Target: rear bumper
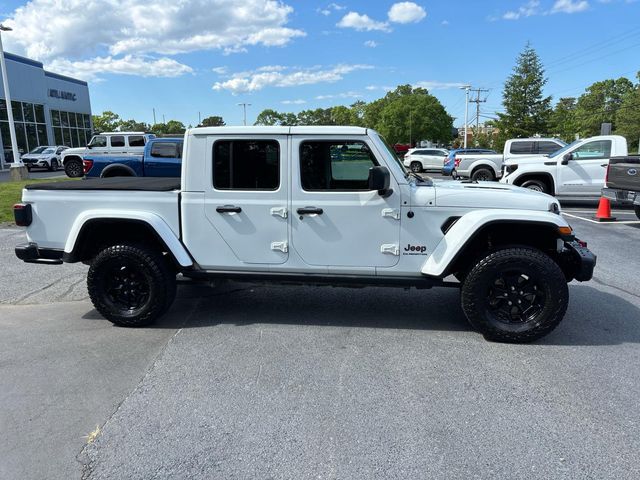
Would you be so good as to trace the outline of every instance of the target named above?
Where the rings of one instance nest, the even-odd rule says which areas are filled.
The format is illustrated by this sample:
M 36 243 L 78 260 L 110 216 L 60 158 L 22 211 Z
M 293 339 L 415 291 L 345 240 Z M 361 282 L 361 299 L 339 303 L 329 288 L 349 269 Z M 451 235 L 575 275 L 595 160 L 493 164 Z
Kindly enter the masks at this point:
M 53 264 L 61 264 L 64 253 L 63 250 L 43 248 L 39 248 L 36 243 L 26 243 L 24 244 L 20 244 L 15 247 L 15 253 L 18 258 L 28 263 Z
M 602 188 L 602 196 L 606 198 L 617 202 L 621 204 L 631 204 L 640 205 L 640 192 L 636 192 L 634 191 L 617 189 L 607 188 Z
M 575 240 L 565 242 L 565 246 L 568 256 L 567 260 L 569 261 L 573 271 L 573 277 L 580 282 L 588 281 L 592 279 L 597 259 L 596 255 L 590 251 L 587 247 L 582 245 L 577 239 Z

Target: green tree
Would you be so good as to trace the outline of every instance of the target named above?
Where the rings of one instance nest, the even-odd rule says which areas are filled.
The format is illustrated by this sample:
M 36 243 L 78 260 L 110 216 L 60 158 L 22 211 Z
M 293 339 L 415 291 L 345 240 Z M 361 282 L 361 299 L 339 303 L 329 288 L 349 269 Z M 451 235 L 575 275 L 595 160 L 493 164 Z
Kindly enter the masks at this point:
M 151 131 L 159 135 L 167 135 L 184 134 L 186 128 L 183 123 L 175 120 L 171 120 L 165 123 L 158 123 L 151 126 Z
M 578 132 L 576 121 L 576 112 L 577 102 L 575 98 L 571 97 L 560 98 L 553 110 L 549 120 L 549 133 L 562 139 L 568 142 L 572 142 Z
M 441 103 L 424 88 L 414 88 L 410 85 L 402 85 L 389 92 L 382 98 L 367 105 L 364 114 L 364 124 L 379 131 L 391 143 L 414 143 L 421 140 L 428 140 L 436 142 L 447 142 L 451 141 L 453 124 L 452 118 L 446 111 Z
M 624 95 L 616 116 L 616 133 L 620 134 L 626 137 L 629 144 L 630 151 L 640 152 L 639 142 L 640 136 L 640 71 L 637 75 L 638 83 L 631 90 Z
M 199 126 L 206 127 L 212 127 L 225 126 L 226 124 L 221 116 L 211 116 L 204 118 Z
M 292 113 L 281 113 L 276 111 L 272 109 L 265 109 L 257 116 L 256 121 L 253 125 L 278 126 L 293 126 L 298 124 L 296 115 Z
M 298 113 L 297 117 L 297 121 L 299 125 L 333 125 L 335 124 L 332 118 L 332 109 L 317 108 L 312 110 L 304 110 Z
M 119 120 L 117 127 L 118 131 L 150 131 L 150 126 L 143 122 L 139 122 L 133 119 L 128 120 Z
M 587 88 L 585 93 L 578 100 L 575 113 L 576 125 L 577 123 L 578 131 L 582 136 L 594 136 L 600 133 L 602 123 L 612 123 L 614 128 L 617 128 L 617 114 L 623 102 L 624 97 L 634 89 L 633 83 L 624 76 L 616 80 L 610 79 L 602 81 L 596 82 Z
M 503 92 L 503 105 L 506 112 L 498 114 L 498 119 L 495 123 L 500 132 L 501 139 L 527 137 L 537 134 L 546 134 L 549 118 L 551 114 L 551 97 L 543 96 L 543 89 L 547 81 L 541 61 L 535 50 L 528 43 L 517 59 L 513 72 L 506 81 Z
M 116 130 L 121 120 L 119 116 L 113 112 L 109 111 L 105 111 L 100 115 L 93 115 L 92 118 L 94 130 L 97 132 L 103 132 L 112 131 Z

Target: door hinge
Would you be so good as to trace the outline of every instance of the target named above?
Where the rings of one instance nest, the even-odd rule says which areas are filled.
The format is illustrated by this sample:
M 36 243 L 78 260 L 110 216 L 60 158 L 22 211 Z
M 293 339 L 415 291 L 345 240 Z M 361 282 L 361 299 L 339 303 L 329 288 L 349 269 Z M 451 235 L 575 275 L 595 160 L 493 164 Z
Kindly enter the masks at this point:
M 399 246 L 395 244 L 382 244 L 380 248 L 381 253 L 386 254 L 390 254 L 395 256 L 399 256 Z
M 288 209 L 285 207 L 274 207 L 270 209 L 271 216 L 272 215 L 276 215 L 281 217 L 285 219 L 288 217 Z
M 288 251 L 288 242 L 284 241 L 285 242 L 272 242 L 271 245 L 271 250 L 278 251 L 282 251 L 280 252 L 287 253 Z
M 400 216 L 400 212 L 398 209 L 386 208 L 382 209 L 381 213 L 382 217 L 389 217 L 393 218 L 397 220 L 400 220 L 401 214 Z

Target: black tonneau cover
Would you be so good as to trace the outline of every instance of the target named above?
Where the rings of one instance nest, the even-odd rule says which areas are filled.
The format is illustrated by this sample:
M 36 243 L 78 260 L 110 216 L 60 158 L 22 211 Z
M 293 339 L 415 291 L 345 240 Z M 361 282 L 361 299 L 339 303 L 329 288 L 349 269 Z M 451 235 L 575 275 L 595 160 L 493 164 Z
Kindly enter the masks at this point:
M 76 181 L 66 181 L 58 182 L 29 184 L 24 187 L 28 190 L 114 190 L 137 191 L 166 191 L 179 190 L 181 186 L 180 177 L 111 177 L 109 178 L 99 178 Z

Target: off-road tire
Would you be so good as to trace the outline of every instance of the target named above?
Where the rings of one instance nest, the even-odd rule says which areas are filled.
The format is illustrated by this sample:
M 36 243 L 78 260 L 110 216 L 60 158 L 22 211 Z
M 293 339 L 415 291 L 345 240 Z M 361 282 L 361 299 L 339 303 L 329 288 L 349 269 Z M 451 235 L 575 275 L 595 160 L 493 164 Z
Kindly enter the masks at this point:
M 481 167 L 474 171 L 471 177 L 471 180 L 476 181 L 491 181 L 495 180 L 495 176 L 493 172 L 488 168 Z
M 640 218 L 640 205 L 634 205 L 634 210 L 636 215 L 639 220 Z
M 537 191 L 544 193 L 549 193 L 549 189 L 546 183 L 540 180 L 527 180 L 520 185 L 524 188 L 527 188 L 532 190 Z
M 487 340 L 511 343 L 528 343 L 543 337 L 555 329 L 565 315 L 568 304 L 568 289 L 564 273 L 552 258 L 537 249 L 522 246 L 500 249 L 487 254 L 472 268 L 464 280 L 461 292 L 461 301 L 463 310 L 470 324 L 481 333 Z M 495 299 L 495 293 L 498 283 L 497 279 L 505 276 L 509 272 L 520 272 L 529 278 L 529 285 L 538 285 L 535 291 L 543 297 L 537 313 L 531 320 L 513 323 L 502 318 L 491 304 Z M 498 302 L 508 301 L 505 297 Z M 512 293 L 515 297 L 521 291 Z M 505 286 L 506 291 L 511 288 Z
M 413 161 L 412 163 L 411 161 L 410 168 L 411 172 L 415 173 L 419 173 L 423 172 L 422 164 L 421 163 L 417 161 Z
M 78 178 L 83 176 L 83 165 L 81 161 L 76 159 L 73 159 L 66 162 L 64 166 L 65 172 L 68 177 L 73 178 Z
M 94 306 L 101 315 L 116 325 L 126 327 L 139 327 L 149 325 L 169 309 L 176 295 L 176 276 L 168 261 L 159 252 L 131 242 L 107 247 L 100 252 L 91 263 L 87 277 L 87 283 L 89 295 Z M 110 282 L 114 282 L 114 272 L 120 273 L 126 269 L 135 273 L 140 289 L 148 291 L 138 308 L 128 308 L 117 303 L 113 296 Z

